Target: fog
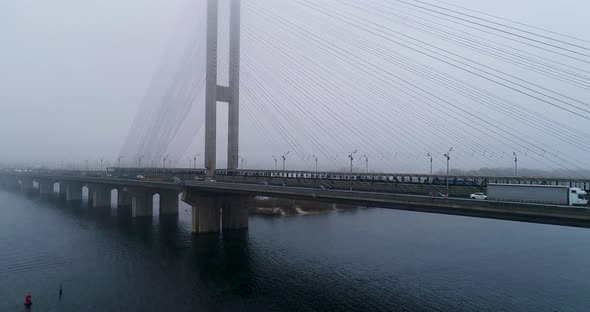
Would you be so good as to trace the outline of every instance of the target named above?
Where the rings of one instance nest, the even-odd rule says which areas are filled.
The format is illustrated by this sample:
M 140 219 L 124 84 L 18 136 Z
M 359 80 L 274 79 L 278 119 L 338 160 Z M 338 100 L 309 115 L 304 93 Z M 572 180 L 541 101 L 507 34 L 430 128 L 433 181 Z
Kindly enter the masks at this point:
M 514 151 L 518 154 L 521 167 L 575 173 L 588 168 L 590 124 L 587 119 L 526 96 L 439 62 L 410 48 L 385 40 L 383 35 L 344 23 L 340 18 L 359 17 L 357 25 L 367 25 L 364 18 L 387 28 L 388 36 L 397 31 L 565 95 L 559 99 L 586 109 L 590 100 L 588 89 L 557 81 L 454 45 L 446 40 L 435 39 L 416 29 L 404 28 L 389 19 L 389 10 L 378 16 L 370 7 L 386 7 L 396 1 L 367 1 L 367 11 L 357 9 L 358 0 L 324 0 L 311 4 L 305 1 L 242 0 L 242 23 L 240 156 L 246 167 L 274 168 L 274 158 L 287 153 L 287 168 L 312 169 L 317 156 L 321 171 L 348 168 L 348 154 L 357 149 L 353 166 L 364 170 L 367 157 L 371 171 L 428 172 L 429 166 L 428 152 L 434 157 L 434 171 L 445 168 L 444 153 L 453 146 L 453 167 L 464 169 L 512 167 Z M 101 159 L 110 166 L 122 155 L 123 165 L 135 166 L 141 156 L 145 165 L 160 165 L 167 154 L 173 165 L 187 167 L 197 154 L 199 167 L 203 161 L 204 89 L 198 89 L 203 79 L 205 2 L 201 0 L 60 1 L 16 1 L 4 3 L 0 11 L 2 47 L 0 51 L 0 163 L 56 167 L 81 166 L 87 160 L 95 167 Z M 590 5 L 581 1 L 482 1 L 448 0 L 454 4 L 590 41 L 590 27 L 587 15 Z M 539 120 L 522 119 L 477 102 L 478 94 L 472 99 L 412 71 L 405 56 L 457 79 L 458 86 L 465 86 L 466 82 L 545 117 L 547 134 L 539 126 Z M 227 19 L 222 2 L 220 19 L 219 84 L 227 83 Z M 226 104 L 218 104 L 218 165 L 225 166 L 227 125 Z M 579 68 L 579 75 L 590 73 L 589 59 L 582 55 L 583 63 L 549 53 L 520 47 L 523 51 Z M 409 79 L 432 92 L 428 97 L 412 98 L 417 89 L 402 89 L 410 84 Z M 423 14 L 396 7 L 405 18 L 414 18 Z M 561 36 L 557 37 L 587 47 L 590 43 Z M 574 135 L 568 143 L 553 134 Z M 166 95 L 192 91 L 190 97 Z M 492 36 L 486 37 L 507 45 L 512 43 Z M 400 52 L 397 61 L 389 57 L 391 51 Z M 565 124 L 572 131 L 562 133 Z M 547 97 L 548 102 L 561 104 Z

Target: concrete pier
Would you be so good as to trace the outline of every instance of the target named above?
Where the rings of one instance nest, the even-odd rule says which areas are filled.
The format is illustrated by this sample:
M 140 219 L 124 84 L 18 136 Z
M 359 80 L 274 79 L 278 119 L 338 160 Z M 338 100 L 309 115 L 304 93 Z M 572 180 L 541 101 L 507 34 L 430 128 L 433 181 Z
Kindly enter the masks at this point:
M 248 218 L 249 220 L 248 204 L 250 200 L 250 196 L 240 195 L 228 195 L 230 196 L 225 196 L 221 199 L 222 205 L 222 231 L 237 230 L 242 230 L 248 228 Z
M 80 183 L 70 182 L 69 183 L 65 183 L 63 184 L 65 188 L 66 197 L 66 201 L 72 202 L 75 201 L 82 201 L 82 186 L 84 186 Z M 61 185 L 60 183 L 60 189 L 61 187 L 62 183 Z
M 54 195 L 54 182 L 50 180 L 40 180 L 38 181 L 39 187 L 39 191 L 40 195 L 44 197 L 48 197 Z
M 192 206 L 192 233 L 219 233 L 220 231 L 221 212 L 217 194 L 213 193 L 208 193 L 192 192 L 190 189 L 182 193 L 182 200 Z
M 22 178 L 20 182 L 20 189 L 25 193 L 32 193 L 33 191 L 33 179 L 29 178 Z
M 160 215 L 178 215 L 179 201 L 179 192 L 175 191 L 165 191 L 160 193 Z
M 107 186 L 101 185 L 93 185 L 92 187 L 91 185 L 92 193 L 91 195 L 89 192 L 89 196 L 92 196 L 92 204 L 93 208 L 102 208 L 111 207 L 111 188 Z
M 132 217 L 149 217 L 153 216 L 153 195 L 152 191 L 148 190 L 140 190 L 136 189 L 134 190 L 130 190 L 132 197 L 132 203 L 131 207 L 132 213 Z
M 58 197 L 61 199 L 65 199 L 66 197 L 66 190 L 67 188 L 65 183 L 63 182 L 59 182 L 59 188 Z
M 214 196 L 202 196 L 197 204 L 192 205 L 192 233 L 220 233 L 220 227 L 221 213 L 219 205 L 217 196 L 213 195 Z
M 192 229 L 193 233 L 218 233 L 222 229 L 225 231 L 233 230 L 248 229 L 248 206 L 249 196 L 245 195 L 230 195 L 218 193 L 192 192 L 188 190 L 183 193 L 183 201 L 192 206 Z
M 92 203 L 94 190 L 90 184 L 86 184 L 88 185 L 85 185 L 87 190 L 86 199 L 86 203 L 89 205 L 93 204 Z
M 132 195 L 128 192 L 126 188 L 119 188 L 117 194 L 118 199 L 117 200 L 117 208 L 130 208 L 132 205 Z

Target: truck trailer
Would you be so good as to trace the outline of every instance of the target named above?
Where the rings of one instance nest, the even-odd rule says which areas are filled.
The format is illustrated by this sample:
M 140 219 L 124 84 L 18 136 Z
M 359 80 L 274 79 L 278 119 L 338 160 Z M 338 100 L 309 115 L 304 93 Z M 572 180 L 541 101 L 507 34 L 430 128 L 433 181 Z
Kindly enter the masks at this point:
M 491 183 L 487 185 L 487 195 L 489 200 L 504 201 L 521 202 L 547 204 L 564 205 L 587 205 L 588 203 L 586 191 L 576 188 L 564 186 L 537 185 L 517 184 L 493 184 Z

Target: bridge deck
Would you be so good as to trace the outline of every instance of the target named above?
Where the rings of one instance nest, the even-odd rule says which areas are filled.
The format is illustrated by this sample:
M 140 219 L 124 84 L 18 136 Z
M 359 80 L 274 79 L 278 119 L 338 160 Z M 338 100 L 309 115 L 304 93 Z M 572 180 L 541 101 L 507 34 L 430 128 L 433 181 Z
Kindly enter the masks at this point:
M 436 213 L 482 217 L 551 224 L 556 224 L 585 227 L 590 227 L 590 209 L 583 207 L 577 207 L 520 203 L 493 201 L 478 201 L 460 198 L 435 198 L 427 196 L 359 191 L 325 190 L 316 188 L 266 185 L 241 183 L 209 182 L 202 182 L 187 180 L 177 183 L 114 178 L 115 177 L 95 177 L 26 173 L 11 173 L 2 175 L 21 178 L 46 179 L 58 181 L 78 182 L 88 184 L 103 184 L 113 187 L 132 187 L 182 191 L 189 188 L 194 191 L 210 193 L 245 194 L 243 195 L 299 199 L 356 205 L 364 207 L 375 207 Z

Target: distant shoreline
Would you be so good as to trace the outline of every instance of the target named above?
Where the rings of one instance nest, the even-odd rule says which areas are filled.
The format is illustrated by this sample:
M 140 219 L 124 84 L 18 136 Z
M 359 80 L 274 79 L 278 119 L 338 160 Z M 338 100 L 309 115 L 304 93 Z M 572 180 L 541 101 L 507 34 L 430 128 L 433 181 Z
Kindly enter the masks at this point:
M 264 197 L 257 197 L 252 200 L 251 207 L 249 210 L 250 214 L 254 215 L 275 216 L 302 216 L 323 214 L 346 210 L 359 208 L 358 206 L 350 205 L 340 205 L 329 203 L 299 200 L 280 199 Z

